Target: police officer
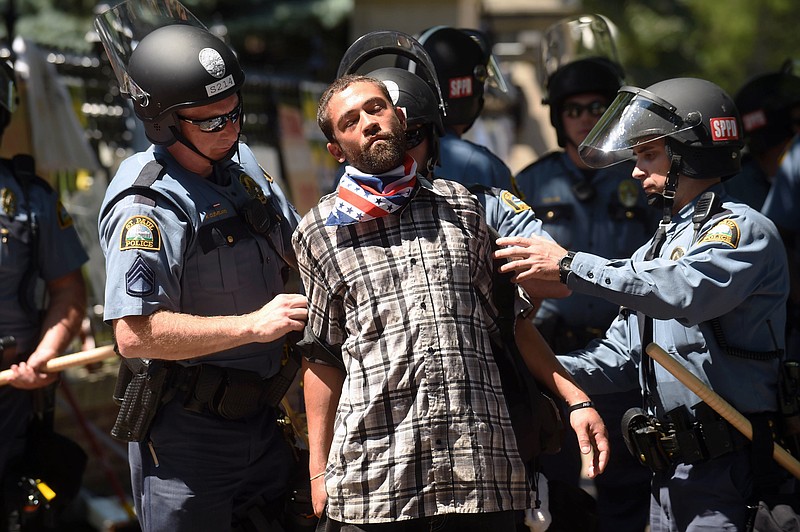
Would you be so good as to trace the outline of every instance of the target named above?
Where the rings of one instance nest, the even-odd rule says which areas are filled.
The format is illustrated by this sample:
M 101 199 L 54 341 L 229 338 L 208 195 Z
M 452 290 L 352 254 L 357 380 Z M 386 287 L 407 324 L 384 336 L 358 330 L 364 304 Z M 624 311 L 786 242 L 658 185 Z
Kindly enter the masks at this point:
M 542 62 L 551 72 L 544 85 L 551 123 L 556 131 L 558 143 L 563 149 L 546 155 L 517 174 L 516 182 L 525 200 L 542 219 L 546 231 L 563 247 L 611 257 L 628 256 L 651 235 L 657 223 L 657 213 L 648 208 L 645 195 L 632 177 L 633 163 L 628 161 L 608 168 L 592 169 L 580 159 L 578 148 L 613 100 L 622 83 L 622 71 L 613 48 L 593 51 L 594 55 L 573 60 L 556 55 L 556 50 L 575 49 L 558 38 L 592 31 L 593 42 L 610 42 L 610 32 L 603 18 L 595 15 L 582 15 L 563 20 L 547 29 L 543 39 Z M 607 472 L 595 480 L 599 531 L 644 530 L 647 520 L 649 472 L 627 453 L 613 451 Z M 602 337 L 607 326 L 617 315 L 618 305 L 590 295 L 575 293 L 570 297 L 559 299 L 545 299 L 535 317 L 536 325 L 555 352 L 562 355 L 584 346 L 593 339 Z M 622 415 L 641 396 L 637 385 L 626 391 L 592 396 L 608 427 L 613 449 L 621 449 L 625 446 L 619 426 Z M 558 480 L 577 488 L 580 484 L 580 456 L 570 437 L 559 454 L 543 457 L 543 470 L 551 481 Z
M 57 375 L 40 372 L 46 362 L 63 353 L 80 329 L 86 306 L 85 284 L 80 268 L 88 260 L 70 216 L 61 203 L 56 192 L 42 179 L 35 176 L 32 158 L 17 155 L 11 160 L 0 160 L 0 289 L 0 352 L 2 359 L 1 370 L 12 370 L 10 386 L 0 386 L 0 478 L 4 488 L 9 478 L 6 466 L 26 448 L 26 432 L 33 415 L 33 391 L 43 389 L 55 381 Z M 16 105 L 15 81 L 13 67 L 3 62 L 0 66 L 0 136 L 8 125 Z M 6 513 L 14 510 L 12 501 L 3 501 L 5 494 L 0 488 L 0 530 L 8 524 Z M 42 298 L 37 286 L 43 280 L 48 298 Z
M 761 210 L 783 156 L 795 132 L 792 122 L 793 118 L 800 118 L 800 78 L 791 72 L 787 66 L 779 71 L 756 76 L 744 84 L 734 96 L 734 100 L 741 114 L 747 150 L 742 161 L 742 171 L 725 183 L 726 190 L 734 197 L 756 209 Z
M 467 32 L 453 27 L 437 26 L 423 31 L 417 40 L 428 52 L 433 62 L 446 106 L 446 114 L 443 119 L 445 133 L 440 140 L 440 176 L 457 181 L 465 185 L 478 184 L 508 190 L 514 190 L 512 174 L 507 165 L 487 148 L 461 138 L 464 133 L 468 131 L 480 114 L 484 103 L 485 82 L 502 79 L 499 71 L 490 67 L 494 64 L 489 50 L 484 51 L 480 43 Z M 415 65 L 410 63 L 409 68 L 415 70 Z M 406 64 L 403 60 L 397 64 Z
M 785 303 L 789 286 L 786 257 L 775 226 L 762 215 L 726 195 L 721 182 L 740 170 L 741 122 L 731 98 L 715 84 L 692 77 L 665 80 L 646 89 L 623 87 L 601 123 L 582 144 L 581 156 L 589 165 L 601 167 L 635 156 L 634 176 L 662 210 L 663 218 L 654 237 L 627 259 L 607 259 L 590 253 L 571 251 L 544 239 L 499 239 L 508 248 L 498 251 L 498 257 L 513 259 L 502 268 L 517 272 L 520 277 L 559 278 L 575 292 L 597 295 L 623 307 L 619 316 L 608 329 L 604 338 L 559 359 L 581 385 L 595 394 L 627 388 L 638 379 L 644 394 L 643 408 L 629 413 L 631 446 L 654 471 L 651 494 L 650 528 L 653 532 L 672 530 L 744 530 L 751 499 L 777 487 L 763 482 L 767 468 L 775 465 L 768 459 L 755 468 L 751 462 L 765 457 L 752 451 L 744 439 L 675 378 L 646 355 L 642 347 L 654 341 L 703 382 L 753 421 L 760 435 L 769 437 L 767 426 L 776 410 L 778 374 L 784 347 Z
M 136 510 L 144 531 L 243 529 L 258 522 L 274 524 L 295 461 L 276 421 L 277 410 L 265 401 L 281 368 L 286 333 L 301 330 L 307 315 L 305 296 L 283 293 L 287 263 L 293 263 L 289 238 L 299 218 L 278 187 L 260 167 L 249 148 L 239 140 L 244 115 L 241 89 L 245 76 L 232 49 L 201 26 L 164 19 L 160 27 L 146 33 L 134 23 L 125 27 L 127 5 L 123 4 L 97 18 L 106 51 L 154 146 L 125 160 L 107 190 L 99 220 L 100 241 L 106 260 L 107 281 L 104 318 L 113 325 L 117 346 L 126 363 L 143 359 L 167 372 L 159 407 L 147 432 L 128 445 Z M 127 58 L 118 57 L 126 35 L 140 41 Z

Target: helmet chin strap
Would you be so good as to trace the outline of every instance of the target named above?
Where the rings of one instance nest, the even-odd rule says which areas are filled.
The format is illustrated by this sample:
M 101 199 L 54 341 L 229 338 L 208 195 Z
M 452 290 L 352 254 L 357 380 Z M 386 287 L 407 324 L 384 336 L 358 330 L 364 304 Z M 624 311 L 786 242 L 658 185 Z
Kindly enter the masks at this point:
M 661 225 L 669 224 L 672 218 L 672 210 L 678 182 L 678 177 L 681 171 L 682 163 L 682 159 L 680 155 L 674 153 L 667 142 L 665 148 L 670 159 L 670 167 L 665 182 L 664 188 L 661 193 L 648 195 L 647 200 L 649 206 L 662 209 L 662 216 Z

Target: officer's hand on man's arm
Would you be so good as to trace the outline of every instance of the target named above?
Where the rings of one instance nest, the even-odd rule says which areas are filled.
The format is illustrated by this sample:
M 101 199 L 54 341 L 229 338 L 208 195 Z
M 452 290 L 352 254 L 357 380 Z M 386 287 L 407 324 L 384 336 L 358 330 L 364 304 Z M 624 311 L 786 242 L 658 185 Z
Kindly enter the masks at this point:
M 504 259 L 508 261 L 499 268 L 501 273 L 514 272 L 513 281 L 525 287 L 526 282 L 537 281 L 560 282 L 559 261 L 567 254 L 566 250 L 554 241 L 539 236 L 533 235 L 529 237 L 516 236 L 499 238 L 496 242 L 500 248 L 494 252 L 494 258 L 499 259 Z
M 195 358 L 251 343 L 266 343 L 278 340 L 290 332 L 303 330 L 308 316 L 306 296 L 299 294 L 278 294 L 261 308 L 248 314 L 236 316 L 200 316 L 163 310 L 159 310 L 150 315 L 138 316 L 127 316 L 113 320 L 114 333 L 119 353 L 126 358 L 155 358 L 167 360 L 182 360 Z

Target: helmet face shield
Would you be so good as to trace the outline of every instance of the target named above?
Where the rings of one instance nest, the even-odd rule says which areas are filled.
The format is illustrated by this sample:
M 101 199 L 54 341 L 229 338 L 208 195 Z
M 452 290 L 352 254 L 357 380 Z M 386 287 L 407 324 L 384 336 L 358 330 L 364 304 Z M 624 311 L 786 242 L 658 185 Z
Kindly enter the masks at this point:
M 632 87 L 623 87 L 607 110 L 579 147 L 580 158 L 589 166 L 595 168 L 604 168 L 634 157 L 633 148 L 643 143 L 678 134 L 697 126 L 701 119 L 699 113 L 693 113 L 685 120 L 675 112 L 676 108 L 661 98 L 645 90 Z
M 177 0 L 128 0 L 98 15 L 95 19 L 94 24 L 118 81 L 121 93 L 125 96 L 132 98 L 137 104 L 146 107 L 151 96 L 135 82 L 128 73 L 128 66 L 132 52 L 141 40 L 154 30 L 164 26 L 179 24 L 186 24 L 206 30 L 205 26 L 186 8 Z
M 590 58 L 603 57 L 616 64 L 620 64 L 611 28 L 605 18 L 599 15 L 589 14 L 561 20 L 551 26 L 545 31 L 541 48 L 541 66 L 538 70 L 540 85 L 546 91 L 550 77 L 563 66 L 578 60 Z

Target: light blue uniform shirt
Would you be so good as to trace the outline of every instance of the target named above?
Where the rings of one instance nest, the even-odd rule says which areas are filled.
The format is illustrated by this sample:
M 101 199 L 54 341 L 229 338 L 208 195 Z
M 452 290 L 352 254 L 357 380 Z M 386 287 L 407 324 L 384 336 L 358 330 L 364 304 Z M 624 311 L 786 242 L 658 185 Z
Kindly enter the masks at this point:
M 567 284 L 573 291 L 600 297 L 634 311 L 623 312 L 607 331 L 605 339 L 595 341 L 585 348 L 557 358 L 589 394 L 624 390 L 639 379 L 642 353 L 637 310 L 653 318 L 653 340 L 704 383 L 744 414 L 777 410 L 778 359 L 759 361 L 731 355 L 720 348 L 708 320 L 718 318 L 725 338 L 730 346 L 745 350 L 766 352 L 784 348 L 785 306 L 789 285 L 785 251 L 774 224 L 758 212 L 743 204 L 730 201 L 720 184 L 709 189 L 722 196 L 724 213 L 703 223 L 695 239 L 692 220 L 696 199 L 673 217 L 658 258 L 648 261 L 643 260 L 649 243 L 638 249 L 630 259 L 607 259 L 587 253 L 576 253 Z M 656 389 L 654 414 L 660 417 L 678 405 L 692 406 L 701 400 L 655 362 Z
M 39 325 L 26 312 L 20 302 L 20 287 L 27 273 L 36 268 L 44 281 L 51 281 L 79 269 L 88 259 L 71 218 L 62 205 L 56 192 L 44 182 L 39 180 L 27 187 L 27 199 L 22 187 L 5 164 L 0 164 L 0 280 L 0 336 L 15 336 L 18 353 L 31 353 L 35 347 L 40 334 Z M 38 230 L 37 256 L 38 264 L 32 265 L 32 239 L 29 222 Z
M 593 191 L 591 198 L 580 200 L 573 188 L 585 178 L 565 152 L 555 152 L 539 160 L 518 173 L 516 181 L 525 201 L 541 218 L 544 230 L 564 248 L 605 257 L 628 257 L 654 233 L 659 217 L 659 210 L 647 207 L 646 197 L 637 181 L 632 178 L 633 163 L 627 162 L 595 171 L 588 185 Z M 605 330 L 618 314 L 618 306 L 601 299 L 574 292 L 570 297 L 559 299 L 544 299 L 537 315 L 537 321 L 545 321 L 560 316 L 571 328 L 591 328 Z
M 293 256 L 290 237 L 300 218 L 279 189 L 263 171 L 246 145 L 239 144 L 240 164 L 233 160 L 221 165 L 218 179 L 202 178 L 182 168 L 163 147 L 152 147 L 125 160 L 107 190 L 99 220 L 99 233 L 107 270 L 104 320 L 109 321 L 127 316 L 149 315 L 160 309 L 202 316 L 239 315 L 256 310 L 285 290 L 282 274 L 286 266 L 280 255 Z M 277 372 L 284 344 L 281 339 L 268 344 L 252 343 L 182 363 L 189 365 L 204 362 L 258 372 L 263 377 Z M 238 212 L 255 194 L 262 203 L 270 203 L 283 220 L 272 226 L 268 239 L 252 230 Z M 131 187 L 147 163 L 157 158 L 162 164 L 165 173 L 149 187 L 155 196 L 155 202 L 142 201 Z

